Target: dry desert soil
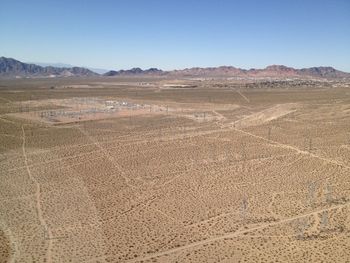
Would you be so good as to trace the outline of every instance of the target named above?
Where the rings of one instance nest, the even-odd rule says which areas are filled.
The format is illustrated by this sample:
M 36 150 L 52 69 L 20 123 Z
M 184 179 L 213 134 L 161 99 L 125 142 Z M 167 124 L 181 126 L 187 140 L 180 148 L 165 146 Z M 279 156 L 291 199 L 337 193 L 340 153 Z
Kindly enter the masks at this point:
M 243 82 L 217 79 L 205 80 L 133 79 L 110 78 L 81 79 L 33 79 L 5 80 L 0 83 L 0 262 L 209 262 L 350 262 L 350 87 L 348 83 L 309 81 Z

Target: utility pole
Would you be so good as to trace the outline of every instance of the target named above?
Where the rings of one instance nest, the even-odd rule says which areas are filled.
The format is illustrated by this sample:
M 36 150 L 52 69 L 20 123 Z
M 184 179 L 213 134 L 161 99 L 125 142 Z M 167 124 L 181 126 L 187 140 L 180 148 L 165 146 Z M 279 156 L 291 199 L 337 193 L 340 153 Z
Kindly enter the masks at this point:
M 244 196 L 240 206 L 240 215 L 243 221 L 247 220 L 246 219 L 247 212 L 248 208 L 248 203 L 247 198 L 248 197 Z
M 304 238 L 304 234 L 307 229 L 309 225 L 309 218 L 301 218 L 297 220 L 297 230 L 296 228 L 297 233 L 297 237 L 298 239 L 302 239 Z
M 311 206 L 313 205 L 314 201 L 314 197 L 316 189 L 316 185 L 314 181 L 308 183 L 308 205 Z
M 328 224 L 328 211 L 323 211 L 321 214 L 321 221 L 320 225 L 321 227 L 321 231 L 326 229 L 326 228 Z
M 309 141 L 309 151 L 311 154 L 312 150 L 312 139 L 310 136 Z
M 247 157 L 246 152 L 245 145 L 242 141 L 241 145 L 242 147 L 242 153 L 243 161 L 246 161 Z
M 327 203 L 331 203 L 332 201 L 332 189 L 331 184 L 330 186 L 328 182 L 327 181 L 325 192 L 325 200 Z

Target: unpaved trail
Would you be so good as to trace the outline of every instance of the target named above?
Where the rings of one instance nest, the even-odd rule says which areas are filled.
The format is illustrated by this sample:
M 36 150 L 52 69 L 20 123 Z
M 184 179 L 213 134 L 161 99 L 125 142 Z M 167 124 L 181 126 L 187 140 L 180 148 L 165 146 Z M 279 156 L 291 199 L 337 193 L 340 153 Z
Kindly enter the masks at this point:
M 0 100 L 7 101 L 5 102 L 12 103 L 12 101 L 8 99 L 1 97 L 0 96 Z
M 263 137 L 238 129 L 232 127 L 232 129 L 236 131 L 253 137 L 273 144 L 279 147 L 291 150 L 293 150 L 301 154 L 310 156 L 316 158 L 325 162 L 340 166 L 344 168 L 350 169 L 350 166 L 348 166 L 342 163 L 340 163 L 333 159 L 322 157 L 307 151 L 300 150 L 299 148 L 289 145 L 277 142 L 270 139 L 267 139 Z
M 17 136 L 8 134 L 0 133 L 0 136 L 3 136 L 15 138 L 20 138 L 20 136 Z
M 98 147 L 105 156 L 112 164 L 118 171 L 120 175 L 125 181 L 126 185 L 127 185 L 131 188 L 136 188 L 135 186 L 130 183 L 130 179 L 126 176 L 124 172 L 121 168 L 117 163 L 115 159 L 108 153 L 106 149 L 102 147 L 100 143 L 93 138 L 84 130 L 80 127 L 78 127 L 78 130 L 92 142 Z
M 52 255 L 51 257 L 52 249 L 52 233 L 45 220 L 43 214 L 41 203 L 41 188 L 39 183 L 38 182 L 31 173 L 28 163 L 27 156 L 25 148 L 26 144 L 26 139 L 24 127 L 22 124 L 22 141 L 23 139 L 22 148 L 23 154 L 26 167 L 28 175 L 31 181 L 35 184 L 36 188 L 36 191 L 35 195 L 36 199 L 36 205 L 38 217 L 38 219 L 44 230 L 47 235 L 48 245 L 46 256 L 46 261 L 47 263 L 51 263 L 52 261 Z
M 184 228 L 189 228 L 210 222 L 219 218 L 225 217 L 226 216 L 235 215 L 239 214 L 239 212 L 233 211 L 234 212 L 222 213 L 220 214 L 209 218 L 204 220 L 193 223 L 189 225 L 184 226 Z
M 239 126 L 241 128 L 245 127 L 262 125 L 262 124 L 270 122 L 270 121 L 278 119 L 296 111 L 299 106 L 297 103 L 286 103 L 284 104 L 278 104 L 272 107 L 268 108 L 265 109 L 261 111 L 255 112 L 240 119 L 232 123 L 235 127 Z
M 2 118 L 0 116 L 0 120 L 5 121 L 3 122 L 7 122 L 13 124 L 18 124 L 16 122 Z
M 213 113 L 217 116 L 218 116 L 218 121 L 222 121 L 220 122 L 225 121 L 228 119 L 225 117 L 225 116 L 219 113 L 215 110 L 212 110 Z
M 250 103 L 250 101 L 244 94 L 243 96 L 243 92 L 242 94 L 239 90 L 236 90 L 239 95 L 249 103 Z
M 154 258 L 171 254 L 182 251 L 188 249 L 203 245 L 217 241 L 239 237 L 248 233 L 270 227 L 276 226 L 282 224 L 291 222 L 295 220 L 315 215 L 322 212 L 327 211 L 333 210 L 345 207 L 350 205 L 350 202 L 347 203 L 327 208 L 320 209 L 307 213 L 300 215 L 298 215 L 280 220 L 276 222 L 263 224 L 259 226 L 234 232 L 219 236 L 210 238 L 203 240 L 195 242 L 179 247 L 156 253 L 146 256 L 132 259 L 125 262 L 136 262 L 148 260 Z
M 159 209 L 158 209 L 154 207 L 151 208 L 151 209 L 156 212 L 171 220 L 172 221 L 177 222 L 177 220 L 173 217 L 167 214 Z

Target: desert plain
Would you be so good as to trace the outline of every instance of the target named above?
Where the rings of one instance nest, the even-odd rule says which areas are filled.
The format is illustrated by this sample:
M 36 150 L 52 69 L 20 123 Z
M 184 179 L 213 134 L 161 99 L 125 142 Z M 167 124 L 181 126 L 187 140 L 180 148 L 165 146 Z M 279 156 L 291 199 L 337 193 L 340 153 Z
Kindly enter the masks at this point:
M 218 79 L 114 78 L 7 79 L 0 82 L 0 262 L 227 262 L 350 262 L 350 84 L 343 81 L 290 80 L 286 81 L 246 81 Z

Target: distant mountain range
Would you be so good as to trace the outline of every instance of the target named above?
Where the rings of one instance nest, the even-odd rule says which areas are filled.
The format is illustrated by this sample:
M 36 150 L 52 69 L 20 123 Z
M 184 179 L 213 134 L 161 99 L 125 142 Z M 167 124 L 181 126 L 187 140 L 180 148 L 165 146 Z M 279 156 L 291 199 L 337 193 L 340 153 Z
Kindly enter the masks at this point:
M 129 70 L 122 70 L 116 71 L 112 70 L 104 74 L 104 76 L 124 76 L 143 75 L 154 75 L 156 76 L 165 75 L 170 72 L 163 71 L 159 69 L 155 68 L 151 68 L 146 70 L 142 70 L 141 68 L 133 68 Z
M 100 75 L 88 69 L 81 67 L 61 67 L 45 66 L 45 67 L 34 64 L 30 64 L 21 62 L 12 58 L 0 57 L 0 76 L 7 77 L 58 77 L 81 76 L 95 76 Z
M 154 68 L 143 70 L 140 68 L 133 68 L 129 70 L 122 70 L 116 71 L 112 70 L 105 73 L 102 76 L 109 77 L 118 76 L 152 76 L 175 77 L 199 77 L 203 78 L 208 77 L 243 78 L 303 78 L 308 79 L 312 78 L 323 79 L 350 79 L 350 73 L 343 72 L 330 67 L 317 67 L 298 69 L 281 65 L 272 65 L 262 69 L 242 69 L 231 66 L 212 67 L 202 68 L 198 67 L 169 71 L 164 71 L 160 69 Z M 16 77 L 67 77 L 72 76 L 76 77 L 91 76 L 101 76 L 97 73 L 89 69 L 81 67 L 75 67 L 65 64 L 62 67 L 49 65 L 45 66 L 20 62 L 12 58 L 0 57 L 0 77 L 7 77 L 11 78 Z
M 249 70 L 237 68 L 230 66 L 213 67 L 203 68 L 197 67 L 180 70 L 164 71 L 156 68 L 152 68 L 145 70 L 139 68 L 135 68 L 128 70 L 110 71 L 104 74 L 104 76 L 158 76 L 181 77 L 223 77 L 230 78 L 228 77 L 245 78 L 312 78 L 335 79 L 350 79 L 350 73 L 339 71 L 331 67 L 317 67 L 297 69 L 280 65 L 272 65 L 262 69 L 249 69 Z
M 78 67 L 70 64 L 60 63 L 51 63 L 33 62 L 24 62 L 30 64 L 35 64 L 44 67 L 50 66 L 55 67 L 60 67 L 69 68 Z M 99 74 L 103 74 L 109 71 L 110 70 L 98 68 L 86 67 L 88 69 L 94 72 Z

